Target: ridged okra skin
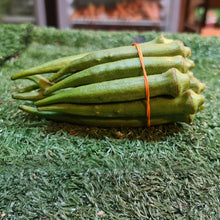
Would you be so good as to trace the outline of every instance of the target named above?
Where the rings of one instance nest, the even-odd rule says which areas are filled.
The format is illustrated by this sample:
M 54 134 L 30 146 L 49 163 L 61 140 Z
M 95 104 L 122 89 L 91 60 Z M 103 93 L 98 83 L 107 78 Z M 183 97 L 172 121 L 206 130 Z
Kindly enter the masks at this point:
M 38 108 L 39 111 L 47 111 L 64 113 L 82 116 L 107 117 L 105 118 L 112 117 L 125 117 L 129 118 L 140 117 L 146 117 L 146 100 L 138 100 L 140 101 L 135 101 L 119 103 L 89 105 L 83 104 L 85 105 L 79 104 L 57 104 L 39 107 Z M 199 110 L 201 106 L 204 102 L 204 97 L 195 93 L 191 90 L 188 90 L 181 95 L 180 95 L 175 98 L 165 97 L 156 97 L 151 99 L 150 101 L 151 117 L 160 117 L 164 115 L 174 114 L 178 114 L 180 112 L 184 114 L 194 114 Z
M 206 84 L 205 83 L 201 83 L 199 79 L 198 81 L 198 79 L 194 77 L 193 72 L 189 71 L 187 73 L 190 79 L 190 87 L 194 92 L 199 93 L 203 92 L 205 89 L 206 88 Z
M 92 67 L 73 74 L 50 87 L 47 88 L 44 93 L 49 94 L 57 90 L 70 87 L 74 87 L 84 85 L 111 80 L 139 76 L 143 75 L 143 71 L 141 67 L 139 58 L 133 58 L 97 65 Z M 144 61 L 146 70 L 148 75 L 159 74 L 165 72 L 171 68 L 175 68 L 184 73 L 190 69 L 194 67 L 194 61 L 187 59 L 185 59 L 181 56 L 176 56 L 172 57 L 144 57 Z
M 53 76 L 52 81 L 54 81 L 66 73 L 79 71 L 99 64 L 111 62 L 119 60 L 133 58 L 138 57 L 137 50 L 135 46 L 126 46 L 122 47 L 96 51 L 88 54 L 80 59 L 74 61 L 69 64 L 65 67 L 61 69 L 58 73 Z M 170 43 L 164 44 L 144 44 L 146 43 L 140 44 L 140 46 L 144 57 L 155 56 L 161 57 L 164 56 L 173 56 L 180 55 L 184 57 L 187 57 L 191 55 L 191 53 L 190 48 L 186 47 L 185 48 L 181 41 L 175 41 Z
M 40 117 L 50 120 L 52 120 L 60 122 L 64 122 L 73 123 L 79 125 L 91 126 L 104 127 L 146 127 L 147 125 L 147 118 L 145 117 L 131 118 L 103 118 L 75 116 L 68 114 L 53 112 L 38 111 L 36 108 L 28 106 L 22 105 L 18 107 L 27 112 Z M 171 123 L 176 122 L 184 122 L 188 123 L 192 122 L 194 115 L 176 114 L 178 115 L 165 115 L 160 117 L 162 118 L 156 118 L 152 117 L 151 120 L 151 125 L 155 125 Z
M 99 103 L 118 102 L 122 102 L 136 100 L 144 99 L 146 95 L 145 88 L 144 79 L 143 76 L 134 77 L 103 82 L 82 86 L 67 90 L 45 98 L 34 103 L 37 106 L 39 106 L 57 103 Z M 150 92 L 150 97 L 153 97 L 163 95 L 169 95 L 175 97 L 182 93 L 189 88 L 190 83 L 189 78 L 187 74 L 183 74 L 174 68 L 173 68 L 162 74 L 153 75 L 149 76 L 148 80 Z
M 85 53 L 83 54 L 82 54 L 70 56 L 60 58 L 50 61 L 38 66 L 30 68 L 26 70 L 20 71 L 22 72 L 17 73 L 10 78 L 13 80 L 14 80 L 37 74 L 40 74 L 54 72 L 58 71 L 65 66 L 77 59 L 79 59 L 88 54 L 89 53 Z

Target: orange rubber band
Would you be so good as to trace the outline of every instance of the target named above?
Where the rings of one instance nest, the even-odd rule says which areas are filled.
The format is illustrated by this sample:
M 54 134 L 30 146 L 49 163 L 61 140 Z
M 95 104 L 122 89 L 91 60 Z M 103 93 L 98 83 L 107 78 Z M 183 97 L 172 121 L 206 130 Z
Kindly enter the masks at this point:
M 146 95 L 147 105 L 146 109 L 147 121 L 147 126 L 150 127 L 150 98 L 149 87 L 147 75 L 144 62 L 143 55 L 139 44 L 138 43 L 134 43 L 131 45 L 136 46 L 139 57 L 143 71 L 145 86 Z

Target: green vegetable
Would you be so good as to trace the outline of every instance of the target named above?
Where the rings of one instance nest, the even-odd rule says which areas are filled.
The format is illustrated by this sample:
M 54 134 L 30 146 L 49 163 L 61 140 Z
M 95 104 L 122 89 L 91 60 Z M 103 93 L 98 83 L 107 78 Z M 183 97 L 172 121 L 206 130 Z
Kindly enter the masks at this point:
M 46 97 L 43 94 L 42 90 L 38 90 L 40 91 L 33 91 L 26 93 L 16 93 L 12 94 L 12 98 L 17 99 L 25 100 L 34 101 L 40 100 Z
M 105 127 L 141 127 L 146 126 L 147 122 L 147 121 L 146 117 L 142 118 L 103 118 L 85 117 L 75 116 L 67 114 L 62 113 L 50 112 L 38 111 L 36 108 L 28 106 L 23 105 L 19 106 L 19 108 L 27 112 L 38 116 L 47 119 L 56 121 L 72 123 L 80 125 L 92 126 Z M 185 122 L 189 123 L 193 121 L 194 115 L 176 114 L 178 115 L 166 115 L 160 118 L 151 118 L 151 125 L 154 125 L 170 123 L 178 121 Z
M 40 87 L 36 84 L 32 84 L 30 85 L 20 89 L 19 90 L 18 92 L 21 93 L 29 92 L 39 88 Z
M 201 83 L 198 79 L 193 76 L 193 72 L 188 71 L 187 73 L 190 79 L 190 87 L 194 92 L 199 93 L 203 92 L 204 91 L 206 87 L 205 83 Z
M 148 102 L 146 99 L 146 87 L 139 57 L 135 46 L 127 46 L 91 52 L 86 54 L 82 54 L 75 56 L 61 58 L 21 72 L 14 75 L 12 79 L 24 78 L 35 82 L 36 83 L 19 90 L 17 94 L 11 96 L 16 99 L 33 101 L 34 107 L 24 105 L 20 106 L 20 109 L 46 119 L 65 122 L 70 122 L 76 124 L 89 126 L 112 127 L 134 127 L 147 126 L 148 122 L 147 116 Z M 196 113 L 204 109 L 204 97 L 198 94 L 205 90 L 205 84 L 200 82 L 189 70 L 194 67 L 194 62 L 188 58 L 191 54 L 190 48 L 184 46 L 182 42 L 166 38 L 162 35 L 149 42 L 140 44 L 144 58 L 143 57 L 148 77 L 150 101 L 151 125 L 178 122 L 191 122 L 195 116 Z M 48 79 L 38 74 L 40 73 L 50 73 L 51 73 Z
M 126 46 L 122 47 L 103 50 L 92 52 L 85 56 L 72 62 L 63 68 L 54 75 L 51 77 L 51 81 L 55 81 L 60 77 L 67 73 L 79 71 L 90 67 L 104 63 L 125 59 L 137 57 L 137 50 L 135 46 Z M 147 43 L 140 44 L 141 49 L 143 54 L 143 56 L 159 56 L 157 57 L 166 56 L 171 56 L 182 55 L 183 57 L 187 57 L 191 55 L 191 51 L 190 48 L 186 47 L 181 43 L 183 42 L 175 41 L 170 43 L 164 44 L 145 44 Z
M 138 77 L 134 77 L 103 82 L 77 87 L 66 91 L 62 91 L 57 94 L 45 98 L 34 103 L 36 106 L 40 106 L 45 105 L 56 103 L 95 103 L 121 102 L 144 99 L 146 94 L 144 80 L 143 75 Z M 150 96 L 153 97 L 161 95 L 169 95 L 175 97 L 182 93 L 189 88 L 190 83 L 189 78 L 187 74 L 183 74 L 174 68 L 173 68 L 162 74 L 152 75 L 148 77 L 149 88 L 150 90 Z
M 175 41 L 179 41 L 177 40 L 169 39 L 165 38 L 163 34 L 160 35 L 151 41 L 144 43 L 147 44 L 152 44 L 157 43 L 155 44 L 166 43 L 171 43 Z
M 92 67 L 73 74 L 50 87 L 46 89 L 45 94 L 49 94 L 55 91 L 63 88 L 72 87 L 94 83 L 117 79 L 125 78 L 143 75 L 143 71 L 141 67 L 139 58 L 133 58 L 129 59 L 126 59 L 108 63 L 97 65 Z M 163 73 L 171 68 L 175 68 L 179 70 L 184 73 L 190 69 L 194 67 L 194 62 L 188 59 L 185 59 L 181 56 L 176 56 L 172 57 L 144 57 L 144 61 L 146 69 L 148 75 Z
M 79 104 L 57 104 L 38 107 L 38 111 L 47 111 L 64 113 L 82 116 L 109 117 L 125 117 L 129 118 L 140 117 L 146 117 L 146 100 L 136 101 L 119 103 L 97 104 L 83 104 L 85 105 Z M 189 114 L 194 114 L 199 110 L 201 106 L 204 102 L 204 97 L 195 93 L 191 90 L 188 90 L 181 95 L 180 95 L 175 98 L 165 97 L 156 97 L 151 99 L 150 101 L 151 117 L 160 117 L 164 115 L 176 115 L 180 113 L 180 112 L 186 115 Z
M 38 66 L 34 67 L 31 68 L 20 72 L 12 76 L 11 79 L 14 80 L 21 78 L 24 78 L 31 75 L 54 72 L 59 70 L 68 64 L 74 61 L 75 60 L 79 59 L 88 54 L 89 53 L 86 53 L 78 55 L 70 56 L 69 56 L 57 59 L 50 61 Z
M 44 90 L 39 90 L 26 93 L 23 91 L 24 94 L 20 94 L 20 89 L 18 94 L 12 94 L 13 98 L 17 99 L 26 100 L 34 101 L 39 100 L 46 97 L 44 94 L 45 93 Z M 205 90 L 205 84 L 200 82 L 199 80 L 194 77 L 190 77 L 189 75 L 190 79 L 190 84 L 189 89 L 192 89 L 194 92 L 199 93 L 200 93 Z M 69 88 L 65 89 L 62 89 L 62 91 L 66 90 L 67 91 L 71 89 Z M 60 92 L 56 90 L 54 94 L 58 94 Z
M 48 62 L 32 68 L 28 69 L 16 74 L 11 78 L 14 79 L 19 78 L 23 78 L 26 76 L 35 75 L 35 74 L 52 72 L 57 71 L 62 67 L 66 65 L 74 59 L 77 59 L 83 56 L 84 55 L 86 55 L 86 53 L 83 54 L 72 56 L 61 58 L 51 61 Z M 144 43 L 147 44 L 155 44 L 170 43 L 175 41 L 171 39 L 166 39 L 162 34 L 151 41 Z M 39 86 L 35 84 L 33 84 L 31 85 L 26 87 L 19 90 L 19 93 L 28 92 L 36 89 L 40 87 Z M 62 78 L 59 78 L 59 80 L 62 80 Z M 49 80 L 51 80 L 50 77 Z
M 53 84 L 48 80 L 42 76 L 40 75 L 31 75 L 33 76 L 29 76 L 25 78 L 33 81 L 38 85 L 39 89 L 40 88 L 44 90 L 47 88 L 52 86 Z
M 54 72 L 58 71 L 65 66 L 75 60 L 78 59 L 82 58 L 84 56 L 90 54 L 88 53 L 84 53 L 82 54 L 76 55 L 59 58 L 45 63 L 35 67 L 30 68 L 26 70 L 20 72 L 12 76 L 11 79 L 13 80 L 26 77 L 27 76 L 38 74 Z M 147 44 L 155 44 L 170 43 L 175 41 L 171 39 L 166 39 L 162 34 L 151 41 L 144 43 Z

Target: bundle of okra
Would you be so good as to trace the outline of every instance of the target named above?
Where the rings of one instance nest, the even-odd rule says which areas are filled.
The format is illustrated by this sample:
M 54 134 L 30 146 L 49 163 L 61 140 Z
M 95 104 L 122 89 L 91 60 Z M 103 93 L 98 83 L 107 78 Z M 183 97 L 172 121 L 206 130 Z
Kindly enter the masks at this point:
M 78 55 L 60 58 L 20 72 L 12 76 L 12 80 L 19 79 L 27 79 L 35 82 L 29 86 L 20 89 L 17 93 L 11 96 L 16 99 L 27 100 L 33 102 L 29 105 L 20 105 L 19 108 L 25 111 L 44 118 L 57 121 L 74 123 L 79 125 L 109 127 L 135 127 L 146 126 L 147 122 L 146 111 L 147 105 L 144 78 L 137 51 L 136 46 L 125 46 L 115 48 L 95 51 Z M 204 96 L 199 94 L 205 89 L 205 84 L 196 79 L 190 69 L 194 67 L 194 62 L 188 58 L 191 54 L 190 48 L 185 46 L 181 41 L 169 39 L 167 39 L 162 34 L 151 41 L 140 44 L 144 59 L 145 68 L 148 76 L 148 82 L 150 94 L 150 119 L 151 125 L 154 125 L 177 122 L 191 123 L 197 112 L 204 108 Z

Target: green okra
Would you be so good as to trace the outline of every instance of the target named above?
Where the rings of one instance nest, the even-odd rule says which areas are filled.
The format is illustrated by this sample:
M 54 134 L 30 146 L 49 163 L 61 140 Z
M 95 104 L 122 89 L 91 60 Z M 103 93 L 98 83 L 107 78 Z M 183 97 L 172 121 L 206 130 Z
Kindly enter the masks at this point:
M 37 116 L 50 120 L 61 122 L 66 122 L 75 124 L 80 125 L 90 126 L 107 127 L 145 127 L 147 124 L 147 118 L 145 117 L 133 118 L 103 118 L 75 116 L 68 114 L 53 112 L 38 111 L 37 108 L 29 106 L 24 105 L 20 105 L 19 108 L 22 110 Z M 175 115 L 165 115 L 160 117 L 162 118 L 156 118 L 153 117 L 149 120 L 151 121 L 151 125 L 155 125 L 171 123 L 176 122 L 182 122 L 191 123 L 194 117 L 194 115 L 189 115 L 181 114 L 182 113 Z
M 15 74 L 18 75 L 11 78 L 15 78 L 18 76 L 20 78 L 22 74 L 23 75 L 35 75 L 35 74 L 51 72 L 57 71 L 62 67 L 66 65 L 74 59 L 80 58 L 82 56 L 88 54 L 86 53 L 83 54 L 65 57 L 53 60 L 38 66 L 22 71 L 22 73 Z M 164 34 L 162 34 L 151 41 L 150 41 L 145 44 L 155 44 L 170 43 L 174 41 L 175 40 L 165 38 L 163 35 Z M 32 84 L 32 85 L 26 87 L 19 90 L 19 93 L 28 92 L 39 88 L 40 87 L 36 84 Z M 62 78 L 60 79 L 59 77 L 59 80 L 62 80 Z M 23 76 L 21 77 L 23 78 L 25 77 Z M 49 80 L 51 80 L 50 77 Z
M 108 49 L 92 52 L 85 56 L 80 59 L 74 61 L 69 64 L 60 70 L 55 74 L 53 76 L 50 81 L 55 81 L 60 77 L 65 74 L 71 72 L 76 72 L 99 64 L 111 62 L 119 60 L 133 58 L 138 57 L 137 50 L 135 46 L 123 46 L 125 47 L 120 47 L 116 48 Z M 156 56 L 160 57 L 165 56 L 173 56 L 180 55 L 184 57 L 187 57 L 191 55 L 191 51 L 189 47 L 184 47 L 183 43 L 179 41 L 175 41 L 170 43 L 164 44 L 145 44 L 147 43 L 140 44 L 143 56 L 147 57 L 151 56 Z
M 36 89 L 38 90 L 34 90 L 29 92 L 24 92 L 20 93 L 22 92 L 14 93 L 12 94 L 12 98 L 17 99 L 24 100 L 35 101 L 40 100 L 49 96 L 45 96 L 42 89 Z M 70 89 L 68 87 L 67 89 L 63 89 L 62 91 L 66 91 Z M 56 94 L 57 94 L 57 92 L 53 93 Z
M 27 76 L 38 74 L 55 72 L 60 70 L 62 68 L 70 63 L 74 60 L 79 59 L 88 54 L 88 52 L 86 53 L 80 54 L 78 55 L 68 56 L 56 59 L 42 64 L 31 68 L 27 69 L 15 74 L 10 78 L 13 80 L 26 77 Z M 174 41 L 171 39 L 167 39 L 162 35 L 160 35 L 153 40 L 146 43 L 147 44 L 155 44 L 170 43 Z
M 119 103 L 97 104 L 71 104 L 67 103 L 61 104 L 56 104 L 38 107 L 38 111 L 47 111 L 63 113 L 76 115 L 83 116 L 107 117 L 118 117 L 122 118 L 125 117 L 129 118 L 142 117 L 146 117 L 146 104 L 147 106 L 146 100 L 137 100 L 139 101 L 134 101 Z M 157 97 L 150 99 L 150 103 L 151 117 L 160 117 L 164 115 L 176 115 L 179 113 L 183 113 L 184 115 L 193 114 L 199 111 L 201 106 L 204 102 L 204 96 L 197 94 L 191 90 L 187 90 L 187 91 L 180 95 L 175 98 L 165 97 Z
M 50 82 L 48 79 L 44 78 L 45 81 L 47 81 L 49 82 L 45 84 L 43 83 L 44 84 L 40 87 L 39 86 L 38 84 L 34 84 L 27 86 L 23 88 L 18 91 L 20 93 L 28 92 L 41 88 L 42 89 L 44 90 L 48 87 L 53 85 L 55 83 Z M 38 77 L 37 81 L 38 79 L 39 81 L 38 75 L 33 75 L 25 78 L 28 78 L 35 77 L 33 78 L 31 79 L 33 79 L 36 77 L 37 79 Z M 61 80 L 66 77 L 68 77 L 68 76 L 67 74 L 64 78 L 64 75 L 62 79 L 62 77 L 58 80 Z M 42 76 L 39 77 L 42 78 Z M 31 80 L 33 81 L 34 81 L 34 80 Z
M 203 92 L 205 89 L 206 88 L 206 84 L 205 83 L 201 83 L 199 79 L 198 81 L 198 79 L 194 77 L 193 72 L 189 71 L 187 73 L 190 79 L 190 87 L 194 92 L 199 93 Z
M 82 86 L 67 90 L 45 98 L 34 103 L 37 106 L 39 106 L 57 103 L 99 103 L 118 102 L 122 102 L 136 100 L 144 99 L 146 96 L 144 80 L 143 75 L 138 77 L 134 77 L 103 82 Z M 169 95 L 175 97 L 182 93 L 189 88 L 190 83 L 189 78 L 187 74 L 183 74 L 174 68 L 173 68 L 162 74 L 153 75 L 149 76 L 148 79 L 150 93 L 150 97 L 153 97 L 163 95 Z
M 31 75 L 33 76 L 29 76 L 25 78 L 31 80 L 34 82 L 38 85 L 38 87 L 44 90 L 47 88 L 52 86 L 54 84 L 52 83 L 44 77 L 40 75 Z
M 79 59 L 88 54 L 89 53 L 83 53 L 85 54 L 81 54 L 72 56 L 68 56 L 50 61 L 43 64 L 39 65 L 35 67 L 30 68 L 26 70 L 20 71 L 22 72 L 17 73 L 10 78 L 13 80 L 14 80 L 37 74 L 40 74 L 54 72 L 58 71 L 62 68 L 75 60 Z
M 52 86 L 47 88 L 44 93 L 46 94 L 50 94 L 55 91 L 60 89 L 79 86 L 94 83 L 112 80 L 117 79 L 132 77 L 143 75 L 143 71 L 140 62 L 139 58 L 132 58 L 130 59 L 126 59 L 108 63 L 97 65 L 81 71 L 71 75 L 56 83 Z M 175 68 L 184 73 L 195 66 L 193 60 L 185 59 L 181 56 L 174 56 L 172 57 L 144 57 L 144 61 L 146 70 L 148 75 L 158 74 L 166 71 L 171 68 Z
M 39 88 L 40 87 L 36 84 L 32 84 L 30 85 L 20 89 L 19 90 L 18 92 L 21 93 L 29 92 L 35 90 Z
M 38 91 L 33 91 L 25 93 L 16 93 L 12 94 L 12 98 L 17 99 L 24 100 L 35 101 L 40 100 L 46 97 L 43 94 L 42 90 L 36 90 Z

